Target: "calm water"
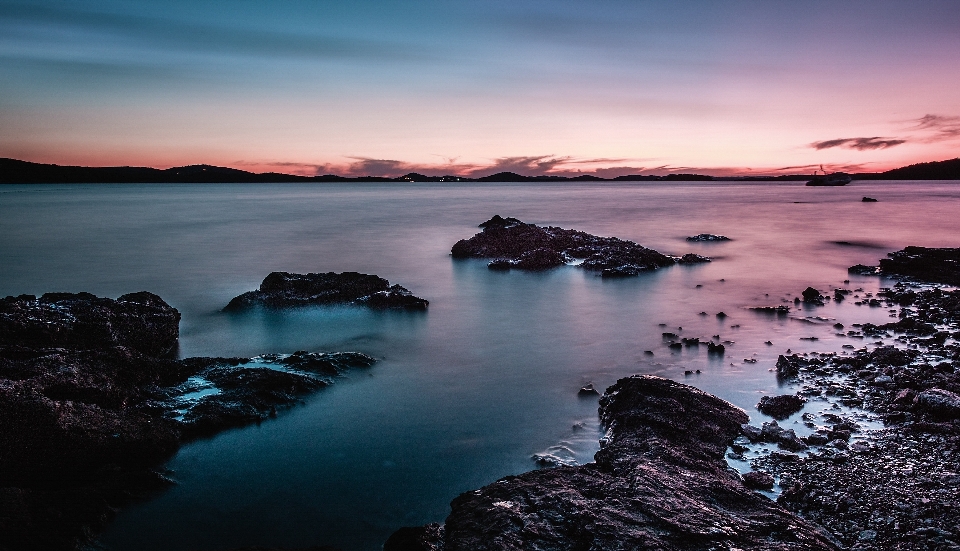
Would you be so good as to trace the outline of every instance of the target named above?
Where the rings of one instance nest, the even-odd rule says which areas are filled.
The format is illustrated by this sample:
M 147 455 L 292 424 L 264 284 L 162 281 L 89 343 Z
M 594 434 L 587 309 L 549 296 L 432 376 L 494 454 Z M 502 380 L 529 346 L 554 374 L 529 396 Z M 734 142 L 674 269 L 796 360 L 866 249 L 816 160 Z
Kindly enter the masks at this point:
M 796 183 L 614 184 L 97 185 L 0 187 L 0 295 L 83 290 L 110 297 L 138 290 L 154 291 L 182 312 L 180 355 L 252 356 L 270 352 L 357 350 L 382 359 L 372 370 L 356 373 L 261 426 L 234 430 L 187 446 L 168 464 L 179 484 L 155 499 L 123 511 L 101 540 L 107 549 L 186 550 L 251 545 L 300 546 L 329 543 L 350 550 L 375 550 L 399 526 L 444 520 L 451 498 L 501 477 L 535 468 L 531 454 L 551 452 L 565 459 L 588 462 L 597 448 L 596 400 L 578 399 L 577 390 L 588 381 L 602 389 L 628 374 L 653 373 L 689 382 L 751 411 L 762 394 L 782 392 L 770 370 L 781 352 L 839 350 L 848 340 L 834 336 L 832 320 L 886 322 L 886 309 L 831 305 L 772 319 L 744 307 L 781 304 L 811 284 L 824 290 L 843 285 L 848 265 L 873 264 L 885 253 L 907 245 L 956 246 L 960 228 L 960 185 L 952 183 L 858 182 L 842 188 L 808 188 Z M 713 264 L 671 268 L 632 279 L 603 280 L 569 266 L 542 274 L 489 272 L 483 261 L 454 261 L 448 254 L 454 241 L 471 236 L 494 214 L 628 239 L 670 254 L 695 252 L 715 258 Z M 351 308 L 319 308 L 285 313 L 229 315 L 218 312 L 234 295 L 256 288 L 264 276 L 275 269 L 296 272 L 355 271 L 378 274 L 431 301 L 428 313 L 380 313 Z M 708 358 L 705 349 L 670 353 L 660 334 L 680 327 L 683 335 L 734 341 L 723 358 Z M 717 244 L 688 244 L 684 237 L 700 233 L 726 234 L 735 241 Z M 876 291 L 879 279 L 852 277 L 848 287 Z M 700 369 L 702 374 L 685 378 L 684 369 Z M 880 200 L 862 204 L 864 194 Z

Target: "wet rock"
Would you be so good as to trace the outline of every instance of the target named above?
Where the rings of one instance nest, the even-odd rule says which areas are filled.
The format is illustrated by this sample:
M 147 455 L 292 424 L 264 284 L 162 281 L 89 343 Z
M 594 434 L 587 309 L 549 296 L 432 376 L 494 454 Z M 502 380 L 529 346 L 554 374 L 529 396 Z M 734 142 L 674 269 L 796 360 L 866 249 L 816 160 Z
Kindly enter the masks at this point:
M 497 215 L 479 226 L 484 230 L 469 239 L 459 241 L 451 248 L 451 254 L 456 258 L 489 258 L 496 259 L 487 266 L 494 269 L 505 269 L 544 270 L 562 265 L 571 260 L 581 260 L 580 267 L 605 277 L 630 277 L 648 271 L 675 264 L 676 260 L 651 249 L 643 247 L 633 242 L 610 237 L 599 237 L 579 231 L 553 227 L 542 227 Z
M 422 526 L 401 528 L 392 534 L 383 546 L 383 551 L 443 551 L 444 526 L 435 523 Z
M 787 379 L 797 377 L 802 369 L 808 366 L 808 362 L 794 353 L 792 356 L 779 355 L 776 365 L 777 377 L 783 379 Z
M 721 355 L 725 353 L 725 348 L 724 344 L 720 343 L 708 342 L 707 345 L 707 349 L 709 354 L 714 354 Z
M 950 391 L 938 388 L 934 388 L 920 392 L 915 399 L 918 408 L 925 410 L 935 416 L 946 419 L 956 419 L 960 418 L 960 395 Z
M 747 487 L 755 489 L 769 490 L 773 488 L 775 482 L 773 476 L 767 473 L 759 471 L 751 471 L 743 475 L 744 483 Z
M 864 196 L 861 201 L 862 202 L 878 202 L 878 200 L 874 198 Z
M 657 549 L 837 549 L 825 534 L 745 486 L 738 475 L 727 469 L 723 453 L 739 433 L 748 416 L 734 406 L 686 385 L 650 376 L 637 376 L 620 380 L 600 398 L 600 415 L 608 434 L 593 464 L 540 470 L 506 478 L 455 499 L 443 528 L 407 529 L 395 537 L 411 543 L 384 549 L 437 550 Z
M 276 309 L 320 305 L 351 304 L 362 305 L 377 309 L 425 310 L 429 303 L 425 300 L 412 295 L 409 290 L 399 285 L 391 285 L 387 280 L 374 275 L 362 274 L 354 272 L 297 274 L 285 272 L 273 272 L 264 279 L 258 290 L 241 294 L 230 301 L 223 311 L 242 311 L 257 307 Z
M 588 397 L 599 396 L 599 392 L 594 387 L 593 383 L 589 383 L 583 387 L 577 392 L 580 397 Z
M 720 235 L 708 234 L 697 234 L 699 235 L 691 236 L 687 237 L 686 240 L 692 242 L 717 242 L 730 241 L 731 239 L 725 236 Z
M 848 273 L 858 275 L 877 275 L 879 272 L 879 268 L 875 266 L 869 266 L 858 264 L 848 268 Z
M 124 295 L 115 300 L 96 296 L 89 293 L 47 293 L 38 298 L 31 295 L 9 296 L 0 300 L 0 343 L 13 344 L 34 348 L 81 348 L 88 349 L 124 346 L 150 356 L 165 356 L 175 352 L 178 344 L 180 313 L 156 295 L 146 292 L 139 292 Z
M 817 289 L 812 287 L 807 287 L 802 293 L 803 301 L 809 304 L 824 305 L 824 298 Z
M 748 309 L 758 312 L 768 314 L 785 315 L 790 312 L 790 307 L 785 305 L 780 305 L 776 306 L 769 306 L 751 307 Z
M 880 271 L 884 274 L 910 276 L 924 281 L 954 285 L 960 285 L 960 248 L 935 248 L 915 247 L 911 246 L 899 251 L 889 254 L 887 258 L 880 260 Z
M 791 415 L 801 410 L 806 402 L 805 398 L 799 395 L 781 395 L 779 396 L 762 396 L 757 406 L 759 411 L 776 419 L 785 419 Z
M 710 258 L 692 253 L 688 253 L 677 259 L 677 263 L 682 264 L 694 264 L 711 262 Z

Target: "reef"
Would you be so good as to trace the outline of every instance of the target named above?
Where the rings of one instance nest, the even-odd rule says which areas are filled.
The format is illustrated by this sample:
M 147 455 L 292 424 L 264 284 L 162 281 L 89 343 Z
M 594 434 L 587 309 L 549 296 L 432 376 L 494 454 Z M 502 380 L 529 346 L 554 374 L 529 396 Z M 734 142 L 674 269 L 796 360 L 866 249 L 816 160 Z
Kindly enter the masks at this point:
M 230 301 L 223 311 L 240 311 L 258 307 L 276 309 L 320 305 L 352 304 L 378 309 L 426 310 L 429 302 L 413 295 L 409 290 L 399 285 L 390 285 L 389 281 L 375 275 L 361 274 L 356 272 L 295 274 L 286 272 L 273 272 L 263 280 L 258 290 L 243 293 Z
M 178 343 L 180 313 L 157 296 L 146 292 L 124 295 L 115 300 L 84 293 L 10 297 L 0 300 L 0 542 L 0 549 L 74 549 L 89 542 L 121 506 L 166 488 L 172 482 L 160 466 L 185 442 L 233 427 L 261 422 L 332 382 L 333 378 L 353 368 L 372 366 L 373 358 L 356 353 L 266 355 L 254 358 L 172 358 Z
M 481 224 L 482 231 L 468 239 L 458 241 L 451 249 L 453 258 L 490 258 L 489 268 L 495 270 L 517 269 L 535 271 L 546 270 L 566 264 L 575 264 L 585 270 L 598 273 L 601 277 L 628 277 L 679 263 L 686 264 L 709 262 L 709 258 L 690 253 L 679 257 L 672 257 L 642 246 L 634 242 L 611 237 L 600 237 L 580 231 L 549 226 L 543 227 L 523 222 L 515 218 L 496 216 Z
M 839 549 L 826 533 L 749 488 L 739 474 L 727 467 L 723 453 L 740 433 L 748 415 L 731 404 L 689 386 L 652 376 L 635 376 L 619 380 L 600 397 L 600 418 L 607 431 L 593 464 L 539 470 L 505 478 L 454 499 L 446 523 L 404 528 L 394 533 L 384 546 L 384 551 L 537 550 L 572 549 L 592 550 L 639 549 L 685 550 L 731 549 Z

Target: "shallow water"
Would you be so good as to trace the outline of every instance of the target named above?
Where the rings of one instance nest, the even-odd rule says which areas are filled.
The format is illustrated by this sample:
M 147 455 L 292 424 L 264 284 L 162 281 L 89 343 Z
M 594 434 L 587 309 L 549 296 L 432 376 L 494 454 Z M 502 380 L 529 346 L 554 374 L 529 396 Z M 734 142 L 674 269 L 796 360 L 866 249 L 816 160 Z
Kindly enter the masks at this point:
M 832 323 L 888 322 L 887 309 L 832 304 L 770 317 L 745 308 L 789 302 L 810 284 L 824 291 L 840 286 L 874 292 L 882 283 L 878 278 L 847 276 L 848 265 L 869 263 L 905 245 L 956 246 L 960 228 L 960 185 L 950 182 L 856 182 L 843 188 L 808 188 L 796 183 L 474 184 L 91 185 L 0 186 L 0 295 L 83 290 L 110 297 L 138 290 L 154 291 L 182 312 L 180 355 L 254 356 L 265 353 L 356 350 L 381 359 L 373 368 L 356 371 L 273 420 L 188 445 L 168 464 L 178 485 L 154 499 L 123 511 L 100 540 L 108 549 L 185 550 L 250 545 L 301 546 L 323 543 L 351 550 L 376 550 L 397 527 L 444 520 L 451 498 L 504 476 L 536 468 L 532 454 L 553 452 L 564 459 L 590 462 L 599 438 L 595 399 L 578 398 L 577 389 L 591 381 L 601 390 L 623 376 L 646 372 L 686 381 L 745 408 L 757 424 L 763 420 L 753 407 L 764 393 L 782 393 L 771 370 L 779 353 L 841 351 L 841 345 L 865 343 L 836 335 Z M 694 252 L 715 258 L 712 264 L 674 267 L 630 279 L 604 280 L 571 266 L 543 273 L 493 272 L 478 260 L 455 261 L 448 254 L 453 242 L 476 234 L 478 224 L 495 214 L 627 239 L 672 255 Z M 234 295 L 253 289 L 274 270 L 298 272 L 353 271 L 378 274 L 432 301 L 427 313 L 373 312 L 355 308 L 314 308 L 281 313 L 224 314 L 219 311 Z M 671 353 L 660 334 L 667 332 L 732 341 L 723 357 L 709 357 L 704 346 Z M 701 233 L 726 234 L 733 242 L 688 244 L 684 237 Z M 864 195 L 879 199 L 879 203 L 861 203 Z

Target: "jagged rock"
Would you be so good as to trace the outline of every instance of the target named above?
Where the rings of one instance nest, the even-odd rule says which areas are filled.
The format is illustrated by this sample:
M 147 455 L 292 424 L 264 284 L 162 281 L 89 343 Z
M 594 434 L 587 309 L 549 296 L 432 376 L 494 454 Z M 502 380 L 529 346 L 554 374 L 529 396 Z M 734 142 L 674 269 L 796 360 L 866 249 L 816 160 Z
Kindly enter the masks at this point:
M 717 354 L 721 355 L 725 353 L 725 346 L 721 343 L 708 342 L 707 347 L 708 353 L 713 354 Z
M 89 293 L 47 293 L 38 298 L 32 295 L 10 296 L 0 299 L 0 343 L 13 344 L 35 348 L 79 348 L 88 349 L 124 346 L 150 356 L 164 356 L 175 352 L 178 344 L 180 313 L 154 294 L 146 292 L 125 294 L 115 300 L 96 296 Z
M 522 222 L 514 218 L 503 218 L 497 215 L 480 225 L 484 230 L 469 239 L 459 241 L 450 249 L 454 258 L 491 258 L 488 268 L 499 270 L 514 268 L 528 270 L 544 270 L 560 266 L 573 259 L 582 260 L 579 266 L 586 270 L 598 273 L 603 277 L 628 277 L 677 263 L 674 259 L 658 252 L 641 246 L 633 242 L 610 237 L 599 237 L 579 231 L 552 227 L 542 227 Z
M 824 298 L 817 289 L 812 287 L 808 287 L 802 292 L 803 302 L 811 304 L 824 305 Z
M 900 275 L 913 277 L 925 281 L 960 286 L 960 248 L 930 248 L 910 246 L 898 251 L 888 254 L 888 258 L 880 259 L 880 272 L 887 275 Z
M 692 253 L 685 254 L 677 260 L 677 263 L 682 264 L 694 264 L 711 262 L 710 258 Z
M 859 275 L 877 275 L 879 272 L 879 268 L 875 266 L 869 266 L 858 264 L 848 268 L 848 273 Z
M 729 471 L 724 459 L 725 450 L 740 433 L 747 414 L 727 402 L 691 387 L 652 376 L 637 376 L 619 380 L 600 400 L 600 417 L 607 430 L 603 446 L 591 464 L 534 471 L 506 478 L 455 499 L 444 527 L 404 528 L 392 537 L 385 551 L 465 551 L 582 549 L 586 550 L 647 549 L 675 550 L 740 549 L 837 549 L 826 534 L 745 486 L 738 474 Z
M 795 354 L 791 355 L 791 356 L 779 355 L 776 365 L 777 374 L 778 378 L 785 379 L 792 378 L 798 376 L 800 372 L 800 370 L 807 366 L 808 362 L 804 359 Z
M 947 419 L 955 419 L 960 418 L 960 395 L 943 389 L 933 388 L 919 393 L 915 398 L 918 408 L 925 410 L 937 417 Z
M 773 488 L 775 482 L 773 476 L 767 473 L 759 471 L 751 471 L 743 475 L 745 485 L 750 488 L 757 489 L 762 489 L 769 490 Z
M 374 275 L 362 274 L 356 272 L 295 274 L 286 272 L 273 272 L 264 279 L 258 290 L 241 294 L 230 301 L 223 311 L 240 311 L 256 307 L 262 307 L 275 309 L 318 305 L 349 304 L 362 305 L 377 309 L 425 310 L 430 302 L 412 295 L 410 291 L 399 285 L 390 285 L 389 281 Z
M 592 382 L 583 387 L 578 391 L 578 395 L 582 397 L 586 397 L 599 396 L 599 393 L 594 386 Z
M 699 235 L 691 236 L 686 238 L 687 241 L 696 242 L 715 242 L 730 241 L 731 239 L 725 236 L 720 235 L 706 234 L 697 234 Z
M 776 419 L 785 419 L 794 413 L 800 411 L 803 407 L 806 401 L 802 396 L 796 395 L 782 395 L 778 396 L 762 396 L 757 406 L 759 411 Z

